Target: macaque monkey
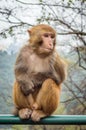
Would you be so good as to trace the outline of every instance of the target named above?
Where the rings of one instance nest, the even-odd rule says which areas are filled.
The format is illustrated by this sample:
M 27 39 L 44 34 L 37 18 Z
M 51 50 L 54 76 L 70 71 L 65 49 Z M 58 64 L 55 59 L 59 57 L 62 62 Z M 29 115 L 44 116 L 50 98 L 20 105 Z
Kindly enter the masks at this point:
M 15 66 L 15 81 L 13 89 L 13 97 L 15 108 L 14 114 L 17 115 L 22 119 L 27 119 L 31 118 L 34 121 L 38 121 L 42 118 L 50 115 L 55 111 L 59 103 L 61 90 L 61 85 L 65 78 L 66 74 L 66 65 L 64 61 L 62 60 L 58 54 L 55 49 L 56 43 L 56 31 L 50 26 L 45 24 L 41 24 L 33 27 L 29 30 L 28 31 L 30 37 L 28 43 L 21 49 L 16 61 Z

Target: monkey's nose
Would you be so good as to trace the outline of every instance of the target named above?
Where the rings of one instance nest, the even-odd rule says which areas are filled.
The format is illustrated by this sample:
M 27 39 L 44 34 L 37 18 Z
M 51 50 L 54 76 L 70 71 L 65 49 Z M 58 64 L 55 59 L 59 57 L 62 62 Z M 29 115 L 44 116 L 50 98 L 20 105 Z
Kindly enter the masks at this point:
M 53 47 L 53 43 L 51 41 L 49 44 L 50 49 L 51 48 Z

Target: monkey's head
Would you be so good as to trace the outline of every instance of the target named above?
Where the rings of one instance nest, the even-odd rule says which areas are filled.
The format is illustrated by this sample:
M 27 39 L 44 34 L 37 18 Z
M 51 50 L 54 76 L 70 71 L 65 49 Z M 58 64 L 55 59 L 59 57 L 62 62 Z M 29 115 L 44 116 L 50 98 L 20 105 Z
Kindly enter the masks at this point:
M 34 49 L 36 53 L 41 54 L 43 55 L 44 53 L 47 57 L 48 54 L 52 53 L 56 44 L 56 32 L 53 28 L 48 25 L 44 24 L 41 24 L 33 27 L 29 30 L 28 31 L 30 36 L 29 43 Z

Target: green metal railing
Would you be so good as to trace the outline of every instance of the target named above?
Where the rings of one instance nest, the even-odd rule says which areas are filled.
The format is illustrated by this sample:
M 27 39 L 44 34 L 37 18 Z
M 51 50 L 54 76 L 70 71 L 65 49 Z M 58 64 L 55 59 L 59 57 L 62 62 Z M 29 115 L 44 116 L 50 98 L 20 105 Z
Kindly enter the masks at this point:
M 86 115 L 60 115 L 50 116 L 42 119 L 38 122 L 34 122 L 30 119 L 25 120 L 21 120 L 18 116 L 14 116 L 10 114 L 3 114 L 5 115 L 1 114 L 0 117 L 0 124 L 28 124 L 33 125 L 31 124 L 36 125 L 45 125 L 49 124 L 52 125 L 50 124 L 55 125 L 86 125 Z

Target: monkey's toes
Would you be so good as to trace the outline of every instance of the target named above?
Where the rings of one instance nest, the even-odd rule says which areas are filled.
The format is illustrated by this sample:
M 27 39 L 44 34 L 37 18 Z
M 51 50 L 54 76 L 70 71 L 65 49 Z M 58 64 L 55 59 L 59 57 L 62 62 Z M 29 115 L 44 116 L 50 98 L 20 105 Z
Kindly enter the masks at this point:
M 31 115 L 31 119 L 35 122 L 37 122 L 41 120 L 39 119 L 46 117 L 47 115 L 41 110 L 33 110 L 32 114 Z
M 22 119 L 26 119 L 30 118 L 31 114 L 32 114 L 32 110 L 28 109 L 29 108 L 25 108 L 20 110 L 19 111 L 19 117 Z
M 40 120 L 41 118 L 39 112 L 35 110 L 32 112 L 31 119 L 35 122 L 41 121 Z

